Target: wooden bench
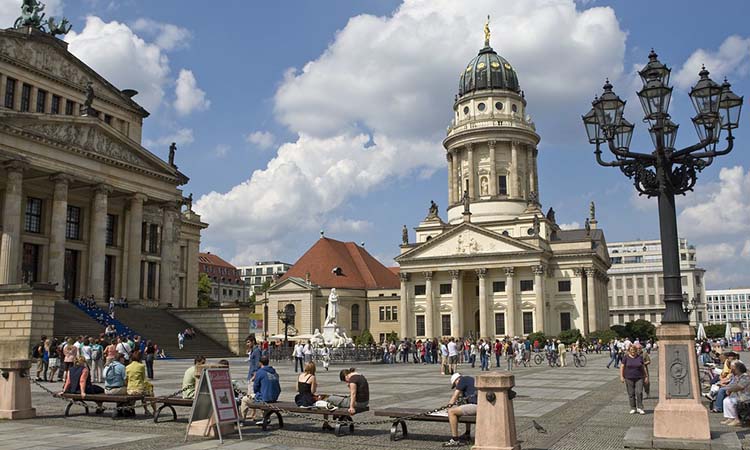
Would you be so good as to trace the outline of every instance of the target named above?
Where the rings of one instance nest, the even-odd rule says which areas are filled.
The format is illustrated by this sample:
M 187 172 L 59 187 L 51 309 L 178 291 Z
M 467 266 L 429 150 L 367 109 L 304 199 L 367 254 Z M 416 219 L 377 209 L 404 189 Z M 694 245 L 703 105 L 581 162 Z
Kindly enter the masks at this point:
M 73 405 L 77 404 L 81 406 L 85 409 L 85 414 L 89 415 L 89 406 L 86 402 L 103 403 L 113 403 L 120 406 L 125 405 L 128 407 L 135 407 L 135 403 L 140 400 L 142 402 L 145 410 L 145 397 L 142 395 L 119 395 L 97 394 L 86 394 L 85 398 L 78 394 L 64 393 L 59 396 L 70 401 L 65 408 L 64 416 L 67 417 L 70 415 L 70 411 Z M 118 409 L 113 409 L 112 418 L 116 419 L 118 415 Z
M 401 408 L 387 408 L 380 410 L 376 410 L 373 415 L 383 417 L 389 417 L 394 419 L 390 431 L 390 438 L 392 442 L 409 437 L 406 420 L 417 421 L 449 423 L 449 416 L 427 415 L 424 410 Z M 476 415 L 459 416 L 459 423 L 466 423 L 466 431 L 464 436 L 469 437 L 471 430 L 471 425 L 476 423 Z
M 336 437 L 341 436 L 342 430 L 348 427 L 349 434 L 353 434 L 354 430 L 353 415 L 364 412 L 369 411 L 369 408 L 359 408 L 355 410 L 354 414 L 349 413 L 348 408 L 338 408 L 334 410 L 313 407 L 309 408 L 300 407 L 292 402 L 278 402 L 267 404 L 253 404 L 251 409 L 256 409 L 263 412 L 262 425 L 262 430 L 267 431 L 271 421 L 271 417 L 275 415 L 280 429 L 284 427 L 282 413 L 287 412 L 298 414 L 308 414 L 330 416 L 335 423 L 334 430 Z
M 193 399 L 185 399 L 181 397 L 152 397 L 145 397 L 145 401 L 154 404 L 161 404 L 155 411 L 153 419 L 154 423 L 158 423 L 158 420 L 163 409 L 168 408 L 172 411 L 173 421 L 177 421 L 177 414 L 174 407 L 192 407 Z

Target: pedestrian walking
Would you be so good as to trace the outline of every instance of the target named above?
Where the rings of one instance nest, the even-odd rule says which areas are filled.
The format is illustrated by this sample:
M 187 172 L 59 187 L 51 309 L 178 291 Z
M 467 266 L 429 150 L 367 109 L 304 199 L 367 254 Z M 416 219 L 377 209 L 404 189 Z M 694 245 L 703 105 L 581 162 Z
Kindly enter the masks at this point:
M 626 355 L 622 360 L 620 370 L 620 374 L 621 382 L 626 385 L 630 406 L 631 407 L 630 414 L 645 414 L 643 407 L 643 388 L 644 382 L 648 382 L 648 373 L 642 356 L 635 345 L 631 345 Z

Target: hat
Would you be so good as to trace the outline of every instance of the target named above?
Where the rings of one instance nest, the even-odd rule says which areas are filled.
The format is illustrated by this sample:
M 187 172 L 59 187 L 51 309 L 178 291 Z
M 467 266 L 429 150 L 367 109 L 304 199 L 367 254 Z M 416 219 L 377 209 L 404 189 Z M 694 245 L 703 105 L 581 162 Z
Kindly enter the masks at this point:
M 457 372 L 452 375 L 450 380 L 452 388 L 454 386 L 456 382 L 461 376 L 461 374 Z

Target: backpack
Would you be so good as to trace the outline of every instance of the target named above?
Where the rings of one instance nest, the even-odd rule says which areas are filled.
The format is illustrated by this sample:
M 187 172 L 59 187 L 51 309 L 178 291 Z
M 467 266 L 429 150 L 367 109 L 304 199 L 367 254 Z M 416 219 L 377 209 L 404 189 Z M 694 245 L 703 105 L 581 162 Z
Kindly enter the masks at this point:
M 102 352 L 100 344 L 92 348 L 92 360 L 97 361 L 101 360 L 102 356 Z
M 32 357 L 35 358 L 41 358 L 42 356 L 41 347 L 42 349 L 41 345 L 37 345 L 33 348 L 32 353 Z

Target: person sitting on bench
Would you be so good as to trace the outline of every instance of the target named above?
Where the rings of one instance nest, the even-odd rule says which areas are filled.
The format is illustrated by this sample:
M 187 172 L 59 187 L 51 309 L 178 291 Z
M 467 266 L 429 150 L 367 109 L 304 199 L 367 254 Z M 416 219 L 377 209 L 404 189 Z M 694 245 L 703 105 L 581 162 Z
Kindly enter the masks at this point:
M 63 389 L 59 394 L 67 393 L 74 394 L 80 394 L 81 398 L 85 400 L 86 394 L 101 394 L 105 391 L 99 386 L 92 384 L 89 370 L 84 357 L 80 355 L 75 358 L 73 365 L 70 368 Z M 103 410 L 103 406 L 102 402 L 98 401 L 96 413 L 100 414 Z
M 274 368 L 270 365 L 268 356 L 263 355 L 260 359 L 260 367 L 255 375 L 253 383 L 253 394 L 243 397 L 241 404 L 241 408 L 240 415 L 245 418 L 249 409 L 253 409 L 252 403 L 273 403 L 278 401 L 281 391 L 278 375 Z M 263 420 L 256 422 L 256 425 L 263 425 Z
M 182 398 L 187 399 L 193 399 L 195 395 L 196 381 L 196 374 L 197 366 L 200 365 L 205 364 L 206 360 L 205 356 L 198 356 L 194 358 L 194 365 L 188 368 L 184 373 L 182 385 Z
M 314 362 L 311 361 L 305 364 L 303 373 L 298 376 L 297 385 L 297 394 L 295 397 L 295 402 L 297 406 L 312 407 L 317 399 L 316 393 L 317 385 L 317 380 L 315 375 L 316 371 L 316 366 Z
M 119 354 L 104 367 L 104 376 L 105 382 L 104 393 L 108 395 L 127 395 L 127 386 L 126 370 L 124 364 L 125 359 L 123 355 Z
M 331 404 L 338 407 L 347 408 L 350 414 L 354 414 L 357 409 L 364 409 L 369 407 L 369 386 L 368 382 L 364 376 L 357 372 L 354 368 L 340 370 L 340 380 L 347 383 L 349 388 L 350 394 L 347 396 L 332 395 L 326 400 Z
M 458 430 L 459 417 L 467 415 L 476 415 L 477 411 L 477 396 L 474 377 L 468 376 L 464 376 L 457 372 L 451 376 L 451 386 L 454 390 L 449 403 L 454 405 L 461 396 L 466 402 L 465 404 L 454 406 L 448 409 L 448 415 L 451 433 L 451 439 L 442 445 L 446 447 L 457 447 L 465 444 L 460 440 L 463 438 L 468 440 L 469 436 L 465 435 L 459 437 Z

